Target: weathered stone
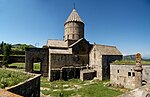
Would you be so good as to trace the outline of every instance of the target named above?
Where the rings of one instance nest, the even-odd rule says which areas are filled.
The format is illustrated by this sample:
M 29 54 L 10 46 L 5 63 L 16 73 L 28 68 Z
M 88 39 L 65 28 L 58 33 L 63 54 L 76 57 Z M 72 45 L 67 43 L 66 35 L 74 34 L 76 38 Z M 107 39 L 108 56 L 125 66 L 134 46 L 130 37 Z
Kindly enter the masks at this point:
M 135 82 L 135 73 L 134 69 L 135 65 L 126 65 L 128 64 L 124 65 L 119 65 L 111 64 L 110 67 L 110 79 L 111 83 L 115 83 L 120 84 L 124 86 L 126 88 L 134 89 L 135 85 L 134 80 Z M 142 65 L 143 69 L 142 74 L 142 82 L 144 82 L 144 84 L 148 82 L 150 82 L 150 77 L 148 77 L 150 74 L 150 65 Z
M 34 77 L 27 80 L 23 82 L 11 87 L 7 87 L 5 90 L 9 91 L 16 94 L 20 95 L 24 97 L 40 97 L 40 76 L 42 75 L 38 74 L 31 74 L 35 76 Z M 15 97 L 14 95 L 13 97 Z
M 140 87 L 137 88 L 131 91 L 124 94 L 117 96 L 120 97 L 150 97 L 150 84 L 147 84 L 147 85 Z
M 85 70 L 81 70 L 80 73 L 80 78 L 82 81 L 86 80 L 90 80 L 94 79 L 95 76 L 96 78 L 96 71 L 87 69 L 83 69 Z
M 47 77 L 48 75 L 48 64 L 49 66 L 48 61 L 48 49 L 38 48 L 26 48 L 26 53 L 25 51 L 26 56 L 25 61 L 25 71 L 28 72 L 34 72 L 33 67 L 33 63 L 40 62 L 40 71 L 39 71 L 42 75 Z
M 64 40 L 48 40 L 46 45 L 42 48 L 38 48 L 26 49 L 26 71 L 29 72 L 34 72 L 33 69 L 33 62 L 40 61 L 41 63 L 40 73 L 45 76 L 47 75 L 49 80 L 52 81 L 61 79 L 66 80 L 73 78 L 80 78 L 82 75 L 81 79 L 92 79 L 96 77 L 100 80 L 105 79 L 109 79 L 110 75 L 110 63 L 113 61 L 117 60 L 122 59 L 122 55 L 119 50 L 115 47 L 111 46 L 99 45 L 94 45 L 89 43 L 84 37 L 84 24 L 80 17 L 74 8 L 72 12 L 70 15 L 64 25 Z M 86 69 L 86 66 L 88 66 L 87 69 L 91 69 L 92 72 L 94 69 L 94 73 L 89 72 L 87 73 L 81 72 L 82 74 L 80 75 L 80 70 Z M 95 47 L 97 49 L 96 54 L 96 58 L 95 60 L 95 56 L 93 56 Z M 96 70 L 96 75 L 95 73 Z

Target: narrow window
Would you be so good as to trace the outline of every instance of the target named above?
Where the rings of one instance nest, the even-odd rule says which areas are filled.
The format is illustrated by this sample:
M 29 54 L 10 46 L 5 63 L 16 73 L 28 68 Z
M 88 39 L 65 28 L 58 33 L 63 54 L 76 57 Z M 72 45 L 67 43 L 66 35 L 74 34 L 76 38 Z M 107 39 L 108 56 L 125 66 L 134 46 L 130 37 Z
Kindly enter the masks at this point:
M 74 40 L 74 33 L 72 37 Z
M 68 34 L 67 39 L 69 39 L 69 35 Z
M 133 71 L 132 74 L 133 78 L 135 75 L 135 73 Z
M 81 60 L 80 59 L 78 55 L 77 57 L 77 61 Z
M 96 50 L 94 48 L 94 60 L 96 57 L 96 51 L 95 53 Z
M 131 76 L 131 72 L 128 72 L 128 76 Z
M 116 71 L 119 73 L 119 70 Z

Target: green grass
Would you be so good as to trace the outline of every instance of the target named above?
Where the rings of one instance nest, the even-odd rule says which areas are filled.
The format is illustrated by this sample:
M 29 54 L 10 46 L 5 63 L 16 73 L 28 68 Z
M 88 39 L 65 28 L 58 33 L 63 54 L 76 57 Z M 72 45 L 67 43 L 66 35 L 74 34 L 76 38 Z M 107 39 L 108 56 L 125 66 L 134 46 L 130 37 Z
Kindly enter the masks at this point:
M 66 81 L 60 80 L 52 82 L 50 82 L 46 79 L 48 78 L 41 77 L 41 92 L 45 95 L 50 95 L 52 97 L 59 97 L 60 93 L 64 94 L 63 95 L 63 97 L 68 97 L 72 96 L 77 97 L 79 96 L 84 97 L 115 97 L 123 93 L 118 90 L 112 89 L 108 87 L 104 86 L 104 83 L 107 81 L 93 81 L 91 84 L 90 81 L 82 81 L 78 79 L 73 79 Z M 25 67 L 25 63 L 14 63 L 9 65 L 12 65 L 10 66 Z M 35 70 L 38 70 L 40 67 L 39 63 L 35 63 L 34 66 Z M 66 90 L 68 89 L 74 89 L 72 90 Z M 90 85 L 85 85 L 88 84 Z
M 34 63 L 33 66 L 33 70 L 36 71 L 40 71 L 40 63 Z
M 61 92 L 63 95 L 63 97 L 67 97 L 80 95 L 82 97 L 115 97 L 123 93 L 118 90 L 111 89 L 108 87 L 104 86 L 103 82 L 104 83 L 107 81 L 92 81 L 93 82 L 89 81 L 82 81 L 78 79 L 74 79 L 67 81 L 62 81 L 62 80 L 51 82 L 47 81 L 47 79 L 42 77 L 41 80 L 41 88 L 45 88 L 45 90 L 41 89 L 41 92 L 45 95 L 49 95 L 53 97 L 58 97 L 60 94 Z M 64 85 L 69 85 L 66 87 L 64 87 Z M 75 87 L 75 85 L 79 87 L 81 88 L 79 88 Z M 65 90 L 67 89 L 74 89 L 72 90 Z M 90 83 L 92 83 L 90 85 L 89 83 Z M 89 85 L 84 85 L 87 84 Z
M 9 66 L 17 66 L 15 67 L 19 68 L 25 69 L 25 63 L 11 63 L 13 64 L 9 64 Z
M 28 75 L 22 72 L 17 71 L 13 71 L 5 69 L 0 68 L 0 88 L 3 88 L 12 86 L 24 81 L 34 76 L 31 75 Z
M 113 64 L 124 65 L 128 64 L 131 65 L 135 65 L 137 63 L 135 61 L 131 60 L 124 60 L 118 61 L 118 60 L 114 62 L 113 63 Z M 141 64 L 148 65 L 150 65 L 150 62 L 148 61 L 141 61 Z
M 14 66 L 18 68 L 19 69 L 25 69 L 25 63 L 11 63 L 13 64 L 9 64 L 9 66 Z M 40 63 L 34 63 L 33 68 L 34 71 L 40 71 Z

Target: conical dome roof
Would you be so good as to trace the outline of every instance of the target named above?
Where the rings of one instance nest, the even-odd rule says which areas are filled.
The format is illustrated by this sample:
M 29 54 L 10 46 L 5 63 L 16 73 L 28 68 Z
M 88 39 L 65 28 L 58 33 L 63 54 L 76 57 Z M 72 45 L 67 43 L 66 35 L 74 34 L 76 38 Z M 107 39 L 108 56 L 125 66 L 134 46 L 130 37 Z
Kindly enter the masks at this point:
M 70 15 L 66 21 L 65 24 L 69 22 L 75 21 L 84 23 L 78 14 L 76 10 L 77 9 L 73 9 Z

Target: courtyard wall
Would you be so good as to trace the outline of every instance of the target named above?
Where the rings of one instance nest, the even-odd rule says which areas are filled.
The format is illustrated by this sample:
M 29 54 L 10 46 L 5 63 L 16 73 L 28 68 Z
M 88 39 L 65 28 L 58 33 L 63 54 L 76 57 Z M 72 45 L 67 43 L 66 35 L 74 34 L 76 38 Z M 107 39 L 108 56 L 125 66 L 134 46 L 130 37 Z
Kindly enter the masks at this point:
M 34 74 L 33 73 L 34 77 L 27 80 L 14 86 L 6 88 L 6 90 L 16 94 L 20 95 L 24 97 L 40 97 L 40 76 L 42 75 L 38 74 Z

